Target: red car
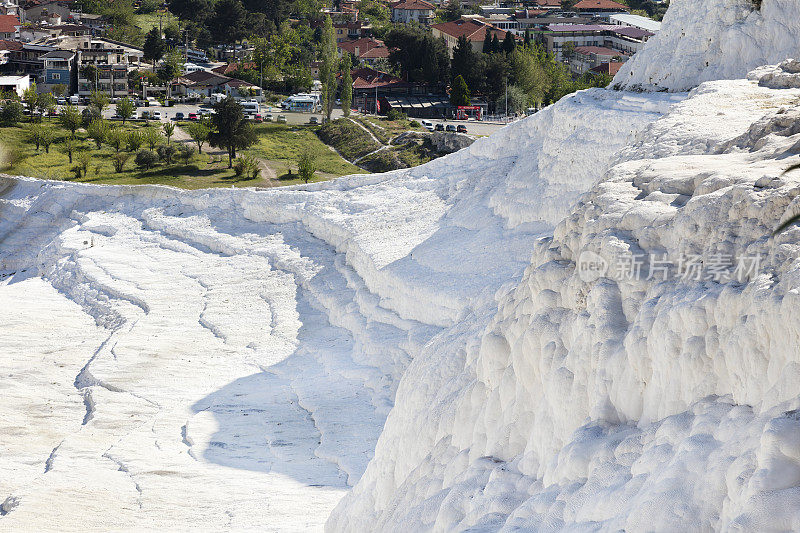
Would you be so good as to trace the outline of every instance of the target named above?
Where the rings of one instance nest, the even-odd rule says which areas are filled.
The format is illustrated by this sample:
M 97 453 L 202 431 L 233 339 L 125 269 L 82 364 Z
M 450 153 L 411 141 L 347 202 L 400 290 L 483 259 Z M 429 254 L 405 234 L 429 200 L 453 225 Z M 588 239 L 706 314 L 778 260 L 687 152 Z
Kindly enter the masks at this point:
M 189 113 L 188 116 L 188 120 L 192 121 L 196 121 L 199 118 L 197 113 Z
M 261 123 L 263 122 L 263 118 L 261 114 L 255 114 L 253 117 L 253 122 L 257 123 Z

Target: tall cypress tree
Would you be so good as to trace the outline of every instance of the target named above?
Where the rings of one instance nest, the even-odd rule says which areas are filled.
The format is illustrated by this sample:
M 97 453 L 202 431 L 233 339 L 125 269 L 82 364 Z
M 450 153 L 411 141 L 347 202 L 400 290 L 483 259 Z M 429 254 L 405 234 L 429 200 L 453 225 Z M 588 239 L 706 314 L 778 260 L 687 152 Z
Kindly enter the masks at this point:
M 322 33 L 321 50 L 321 57 L 322 63 L 320 69 L 320 80 L 322 84 L 322 95 L 323 111 L 327 121 L 330 121 L 331 114 L 335 103 L 336 81 L 336 67 L 337 65 L 335 36 L 332 21 L 330 16 L 326 16 Z
M 498 37 L 496 33 L 492 36 L 491 51 L 493 53 L 500 52 L 502 48 Z
M 352 101 L 352 90 L 351 61 L 351 57 L 349 53 L 345 53 L 343 58 L 342 67 L 342 77 L 341 104 L 342 110 L 345 117 L 349 117 Z
M 506 54 L 510 54 L 516 48 L 516 43 L 515 39 L 510 31 L 508 31 L 505 36 L 502 46 L 503 46 L 503 50 Z
M 492 39 L 491 34 L 489 28 L 487 28 L 485 34 L 485 38 L 483 44 L 482 53 L 488 54 L 492 52 Z

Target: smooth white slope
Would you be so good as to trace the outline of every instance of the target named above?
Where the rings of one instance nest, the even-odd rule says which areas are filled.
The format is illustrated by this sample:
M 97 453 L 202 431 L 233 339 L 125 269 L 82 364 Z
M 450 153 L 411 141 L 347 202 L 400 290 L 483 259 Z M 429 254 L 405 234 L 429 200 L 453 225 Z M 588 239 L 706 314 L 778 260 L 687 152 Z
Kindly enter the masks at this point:
M 0 347 L 5 402 L 0 443 L 3 447 L 0 528 L 25 530 L 256 529 L 282 530 L 319 529 L 336 502 L 365 470 L 407 364 L 433 336 L 486 303 L 503 283 L 520 278 L 536 238 L 551 231 L 580 193 L 590 187 L 618 151 L 681 96 L 652 98 L 595 90 L 578 94 L 465 150 L 416 169 L 382 175 L 358 176 L 296 189 L 181 191 L 160 187 L 110 187 L 16 179 L 0 179 L 0 307 L 11 309 L 1 327 Z
M 778 63 L 790 57 L 800 58 L 800 0 L 763 0 L 761 10 L 755 10 L 752 0 L 673 0 L 664 18 L 661 30 L 648 41 L 647 45 L 622 67 L 613 82 L 614 86 L 631 89 L 686 91 L 706 81 L 744 78 L 749 71 L 762 65 Z
M 794 228 L 772 240 L 771 229 L 797 209 L 798 177 L 778 177 L 789 164 L 797 161 L 800 113 L 786 109 L 800 98 L 800 91 L 763 89 L 754 81 L 706 83 L 662 119 L 651 125 L 556 229 L 554 237 L 541 240 L 519 286 L 498 292 L 496 308 L 486 308 L 433 339 L 406 371 L 374 458 L 358 485 L 338 505 L 327 525 L 330 531 L 575 530 L 784 530 L 800 528 L 800 441 L 797 342 L 799 229 Z M 576 271 L 576 261 L 585 250 L 597 253 L 613 266 L 616 254 L 627 251 L 679 258 L 685 253 L 700 255 L 709 265 L 716 253 L 762 255 L 761 269 L 741 282 L 603 278 L 585 281 Z

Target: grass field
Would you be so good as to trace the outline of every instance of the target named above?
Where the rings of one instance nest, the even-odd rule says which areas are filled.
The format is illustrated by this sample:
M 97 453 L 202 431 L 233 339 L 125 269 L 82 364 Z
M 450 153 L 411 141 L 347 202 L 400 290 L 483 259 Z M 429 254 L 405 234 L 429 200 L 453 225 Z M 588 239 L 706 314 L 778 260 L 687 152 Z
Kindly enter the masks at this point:
M 177 21 L 177 18 L 168 12 L 160 13 L 156 12 L 147 14 L 134 14 L 134 25 L 138 26 L 145 35 L 151 28 L 159 26 L 159 17 L 161 14 L 161 21 L 162 29 L 167 27 L 170 22 Z
M 296 177 L 297 159 L 307 149 L 315 160 L 317 171 L 313 182 L 363 171 L 343 159 L 318 139 L 310 128 L 288 126 L 281 124 L 264 124 L 255 126 L 259 141 L 251 149 L 243 151 L 262 160 L 262 177 L 256 179 L 237 177 L 233 170 L 227 168 L 227 158 L 216 149 L 214 155 L 207 153 L 211 150 L 206 143 L 203 154 L 196 154 L 188 164 L 174 161 L 170 164 L 162 162 L 150 169 L 136 167 L 133 152 L 121 172 L 115 172 L 113 157 L 117 150 L 103 143 L 100 149 L 81 129 L 76 134 L 78 147 L 71 165 L 63 143 L 69 132 L 50 119 L 45 119 L 44 125 L 56 131 L 56 141 L 50 146 L 49 153 L 42 147 L 38 150 L 28 140 L 25 125 L 2 128 L 2 169 L 9 174 L 30 176 L 45 179 L 64 180 L 105 184 L 160 184 L 189 189 L 213 187 L 289 185 L 303 183 Z M 91 153 L 91 159 L 87 174 L 76 179 L 74 169 L 77 165 L 77 151 Z M 144 127 L 140 124 L 127 123 L 124 127 L 118 123 L 114 127 L 126 131 Z
M 297 161 L 304 150 L 308 150 L 315 163 L 318 173 L 324 176 L 331 177 L 364 172 L 362 170 L 346 161 L 317 137 L 314 132 L 314 127 L 304 126 L 289 126 L 285 124 L 266 123 L 253 126 L 259 138 L 259 142 L 248 150 L 254 155 L 270 162 L 278 175 L 283 176 L 290 168 L 294 174 L 297 167 Z

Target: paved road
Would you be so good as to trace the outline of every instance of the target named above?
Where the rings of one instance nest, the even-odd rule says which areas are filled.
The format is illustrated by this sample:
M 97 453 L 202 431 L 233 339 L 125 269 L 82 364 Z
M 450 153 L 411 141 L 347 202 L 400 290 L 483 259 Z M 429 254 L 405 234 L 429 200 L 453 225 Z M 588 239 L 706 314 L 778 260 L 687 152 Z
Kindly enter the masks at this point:
M 160 111 L 162 121 L 173 120 L 177 112 L 182 112 L 186 118 L 191 113 L 199 113 L 200 106 L 195 104 L 177 104 L 171 107 L 158 106 L 152 107 L 141 107 L 136 109 L 135 116 L 139 117 L 143 111 Z M 287 111 L 275 106 L 261 105 L 261 115 L 272 114 L 275 119 L 279 114 L 287 117 L 287 123 L 293 125 L 308 124 L 310 117 L 315 116 L 321 123 L 322 113 L 304 113 Z M 469 134 L 485 136 L 490 135 L 502 128 L 504 124 L 491 123 L 474 121 L 462 121 L 452 120 L 448 121 L 436 120 L 430 120 L 434 124 L 443 124 L 466 125 Z M 103 117 L 110 118 L 114 115 L 116 106 L 112 103 L 103 113 Z M 334 109 L 332 116 L 335 119 L 343 116 L 341 109 Z M 81 110 L 85 106 L 79 106 Z

